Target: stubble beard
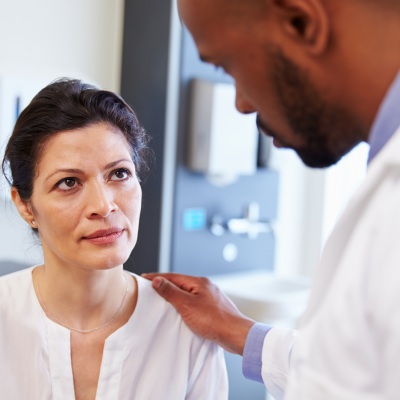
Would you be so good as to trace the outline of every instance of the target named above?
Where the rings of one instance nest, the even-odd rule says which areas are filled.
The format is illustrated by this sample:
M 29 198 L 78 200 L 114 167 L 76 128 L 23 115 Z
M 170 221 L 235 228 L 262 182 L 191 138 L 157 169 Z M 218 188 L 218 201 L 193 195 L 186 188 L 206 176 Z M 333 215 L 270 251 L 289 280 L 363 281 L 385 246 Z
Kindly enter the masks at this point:
M 305 165 L 315 168 L 321 168 L 328 167 L 336 163 L 347 153 L 362 141 L 364 133 L 359 125 L 351 115 L 344 109 L 324 99 L 306 73 L 298 67 L 278 49 L 268 55 L 273 64 L 272 80 L 280 106 L 292 130 L 301 141 L 302 145 L 293 148 L 302 160 Z M 280 134 L 271 132 L 279 140 Z

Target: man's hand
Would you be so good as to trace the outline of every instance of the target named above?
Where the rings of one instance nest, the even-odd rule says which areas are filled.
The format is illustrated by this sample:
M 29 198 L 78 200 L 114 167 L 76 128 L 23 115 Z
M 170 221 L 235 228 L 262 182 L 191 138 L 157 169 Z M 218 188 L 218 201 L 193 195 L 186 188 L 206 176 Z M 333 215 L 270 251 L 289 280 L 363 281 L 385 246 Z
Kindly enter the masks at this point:
M 143 274 L 143 277 L 152 281 L 153 288 L 164 298 L 174 306 L 185 322 L 192 331 L 197 334 L 215 342 L 230 352 L 242 355 L 248 331 L 255 322 L 242 314 L 225 294 L 207 278 L 200 278 L 184 275 L 172 273 L 152 273 L 150 274 Z

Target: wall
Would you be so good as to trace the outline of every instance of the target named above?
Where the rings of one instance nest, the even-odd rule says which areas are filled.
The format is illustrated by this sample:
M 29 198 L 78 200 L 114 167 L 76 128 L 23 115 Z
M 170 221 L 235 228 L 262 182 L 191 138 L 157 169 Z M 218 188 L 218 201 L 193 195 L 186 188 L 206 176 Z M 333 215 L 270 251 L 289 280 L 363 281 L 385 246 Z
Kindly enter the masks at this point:
M 152 165 L 150 174 L 142 185 L 143 197 L 138 241 L 128 261 L 124 264 L 125 268 L 138 274 L 160 269 L 169 270 L 170 223 L 166 222 L 172 211 L 175 165 L 174 152 L 176 132 L 175 124 L 176 100 L 179 81 L 179 66 L 180 22 L 172 24 L 170 19 L 177 20 L 175 0 L 159 0 L 151 2 L 144 0 L 126 1 L 121 82 L 121 93 L 125 100 L 134 107 L 139 119 L 152 138 L 150 144 L 155 156 L 155 161 Z M 166 267 L 161 269 L 161 259 L 165 261 Z
M 364 178 L 366 173 L 369 145 L 362 143 L 354 149 L 335 165 L 327 169 L 313 169 L 306 167 L 293 150 L 272 149 L 270 165 L 279 171 L 280 177 L 278 216 L 275 227 L 276 235 L 276 247 L 275 270 L 280 276 L 312 276 L 319 262 L 321 251 L 335 224 L 350 199 Z
M 254 174 L 238 176 L 236 181 L 226 185 L 219 185 L 202 173 L 194 172 L 189 166 L 189 158 L 190 128 L 192 120 L 191 109 L 192 79 L 196 79 L 227 84 L 233 84 L 232 79 L 222 71 L 200 61 L 196 47 L 188 31 L 184 29 L 182 33 L 182 49 L 181 80 L 179 110 L 178 141 L 175 196 L 172 240 L 171 269 L 175 272 L 207 276 L 261 269 L 273 269 L 275 254 L 275 236 L 273 231 L 264 232 L 250 239 L 248 235 L 233 233 L 227 229 L 219 236 L 212 235 L 210 227 L 213 217 L 218 216 L 225 225 L 229 219 L 243 218 L 250 203 L 259 204 L 259 221 L 272 223 L 276 220 L 277 200 L 277 192 L 279 184 L 278 174 L 269 168 L 262 167 L 255 157 L 254 163 L 259 165 Z M 230 142 L 235 135 L 241 135 L 241 147 L 245 149 L 245 141 L 251 142 L 254 136 L 258 138 L 254 119 L 248 128 L 227 127 L 223 123 L 221 133 L 226 134 L 229 139 L 224 142 L 223 150 L 229 154 Z M 205 228 L 190 230 L 183 222 L 186 212 L 194 209 L 201 209 L 207 221 Z M 221 118 L 235 120 L 237 112 L 234 107 L 234 99 L 228 97 L 225 101 L 230 102 L 223 111 Z M 227 249 L 231 249 L 232 257 L 225 257 Z M 235 161 L 240 164 L 241 160 L 235 157 Z
M 0 0 L 0 74 L 12 73 L 32 76 L 46 74 L 51 80 L 61 75 L 77 74 L 87 76 L 105 88 L 119 90 L 122 40 L 123 0 L 12 0 Z
M 22 77 L 47 83 L 61 76 L 71 76 L 95 83 L 106 89 L 119 92 L 120 80 L 124 0 L 4 0 L 0 0 L 0 83 L 10 77 Z M 29 264 L 37 261 L 41 250 L 33 243 L 31 235 L 28 229 L 14 211 L 12 206 L 3 194 L 0 198 L 0 259 L 10 259 Z M 7 190 L 2 183 L 0 191 Z M 4 138 L 6 134 L 2 131 L 0 137 Z

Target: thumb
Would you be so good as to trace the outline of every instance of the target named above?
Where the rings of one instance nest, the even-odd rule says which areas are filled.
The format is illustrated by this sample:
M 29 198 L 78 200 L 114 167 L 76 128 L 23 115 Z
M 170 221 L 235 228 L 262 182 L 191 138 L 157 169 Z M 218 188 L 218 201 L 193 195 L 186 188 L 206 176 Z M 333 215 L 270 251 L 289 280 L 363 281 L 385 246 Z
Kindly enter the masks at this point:
M 180 305 L 179 304 L 184 298 L 187 293 L 166 279 L 161 277 L 157 277 L 152 280 L 152 285 L 159 295 L 176 307 Z

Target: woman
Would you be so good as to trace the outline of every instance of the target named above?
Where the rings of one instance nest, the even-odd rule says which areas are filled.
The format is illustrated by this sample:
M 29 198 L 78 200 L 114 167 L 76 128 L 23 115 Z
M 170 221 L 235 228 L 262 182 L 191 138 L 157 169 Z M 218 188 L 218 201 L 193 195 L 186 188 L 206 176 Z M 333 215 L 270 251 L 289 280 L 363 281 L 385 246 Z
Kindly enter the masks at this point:
M 141 189 L 138 176 L 146 170 L 147 138 L 132 109 L 118 96 L 75 80 L 62 79 L 51 84 L 39 92 L 20 116 L 7 146 L 2 167 L 11 185 L 12 198 L 21 216 L 39 236 L 43 250 L 44 264 L 0 278 L 0 398 L 21 400 L 72 399 L 136 399 L 140 400 L 227 399 L 226 373 L 221 350 L 190 332 L 173 308 L 156 294 L 148 281 L 124 271 L 123 266 L 136 243 L 141 205 Z

